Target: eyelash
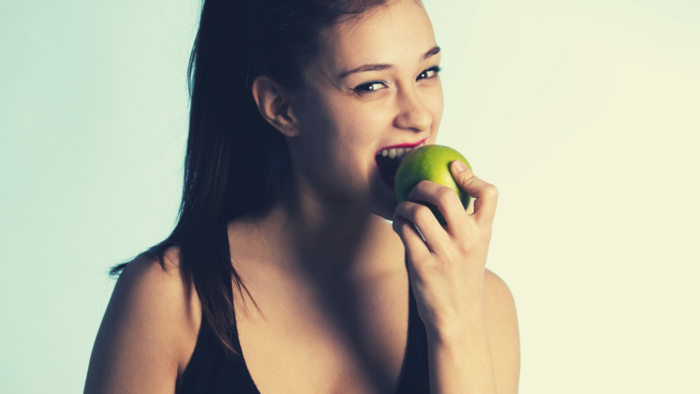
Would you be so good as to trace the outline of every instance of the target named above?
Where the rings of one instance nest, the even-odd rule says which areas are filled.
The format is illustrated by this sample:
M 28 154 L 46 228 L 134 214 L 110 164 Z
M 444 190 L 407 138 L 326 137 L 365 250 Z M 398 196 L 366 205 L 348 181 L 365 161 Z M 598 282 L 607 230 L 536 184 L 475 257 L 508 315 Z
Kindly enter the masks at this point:
M 352 90 L 359 94 L 373 93 L 376 91 L 367 89 L 363 89 L 363 87 L 370 87 L 377 84 L 386 84 L 382 81 L 371 81 L 373 82 L 368 82 L 357 86 Z M 442 68 L 438 66 L 434 66 L 427 69 L 422 72 L 419 76 L 423 75 L 434 70 L 435 74 L 433 77 L 425 77 L 421 79 L 423 79 L 436 77 L 441 70 L 442 72 Z

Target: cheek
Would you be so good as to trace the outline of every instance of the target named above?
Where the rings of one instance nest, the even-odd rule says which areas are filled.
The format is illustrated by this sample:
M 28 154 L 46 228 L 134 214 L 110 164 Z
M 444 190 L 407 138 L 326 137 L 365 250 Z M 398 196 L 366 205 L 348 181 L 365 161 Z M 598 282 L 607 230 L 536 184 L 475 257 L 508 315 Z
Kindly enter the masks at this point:
M 346 102 L 332 109 L 334 116 L 331 123 L 327 143 L 336 153 L 335 158 L 336 162 L 327 164 L 334 166 L 337 171 L 344 172 L 353 172 L 345 175 L 358 175 L 368 169 L 369 164 L 372 163 L 373 157 L 370 147 L 372 147 L 381 133 L 382 125 L 385 121 L 382 117 L 382 111 L 373 110 L 369 108 L 350 104 Z
M 337 149 L 344 150 L 345 154 L 339 155 L 343 157 L 363 155 L 371 155 L 369 148 L 376 140 L 391 122 L 387 111 L 343 96 L 341 100 L 330 98 L 325 104 L 324 110 L 329 114 L 329 142 Z
M 367 107 L 355 105 L 349 100 L 343 100 L 333 97 L 320 97 L 312 101 L 308 101 L 299 117 L 303 137 L 299 140 L 300 144 L 301 158 L 326 180 L 332 179 L 336 181 L 354 183 L 360 179 L 354 179 L 367 170 L 371 170 L 370 165 L 373 159 L 369 147 L 373 144 L 380 132 L 381 119 L 382 111 L 377 111 Z

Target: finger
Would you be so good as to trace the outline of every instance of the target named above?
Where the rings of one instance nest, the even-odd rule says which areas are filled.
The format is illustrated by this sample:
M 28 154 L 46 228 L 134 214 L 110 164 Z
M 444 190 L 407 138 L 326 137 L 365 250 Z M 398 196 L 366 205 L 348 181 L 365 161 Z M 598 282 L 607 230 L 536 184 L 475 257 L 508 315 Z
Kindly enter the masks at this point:
M 477 200 L 474 203 L 474 212 L 473 216 L 478 224 L 492 223 L 495 214 L 498 195 L 498 191 L 495 186 L 484 181 L 478 178 L 473 174 L 472 170 L 465 165 L 463 168 L 458 167 L 457 163 L 462 161 L 456 160 L 451 163 L 452 173 L 459 186 L 471 196 Z
M 398 234 L 401 239 L 408 254 L 415 259 L 421 259 L 425 257 L 430 253 L 425 242 L 416 228 L 413 223 L 400 216 L 395 216 L 392 225 L 393 230 Z
M 401 217 L 415 224 L 417 228 L 423 236 L 427 245 L 428 250 L 434 253 L 441 254 L 443 246 L 449 242 L 448 236 L 432 212 L 427 206 L 409 201 L 404 201 L 398 205 L 395 211 L 394 217 Z
M 421 181 L 413 188 L 409 194 L 409 200 L 419 202 L 426 202 L 437 206 L 447 223 L 447 231 L 453 236 L 458 237 L 465 229 L 465 222 L 468 218 L 465 209 L 456 192 L 450 188 L 431 181 Z

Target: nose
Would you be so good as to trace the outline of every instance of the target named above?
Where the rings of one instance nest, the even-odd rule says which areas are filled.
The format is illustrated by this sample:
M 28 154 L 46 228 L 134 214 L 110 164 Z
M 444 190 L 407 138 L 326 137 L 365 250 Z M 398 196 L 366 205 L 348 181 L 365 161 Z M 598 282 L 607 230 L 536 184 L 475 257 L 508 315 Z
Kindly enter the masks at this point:
M 424 104 L 415 89 L 407 88 L 397 96 L 399 111 L 394 122 L 395 127 L 403 129 L 411 129 L 419 132 L 428 130 L 432 124 L 433 120 L 432 114 Z

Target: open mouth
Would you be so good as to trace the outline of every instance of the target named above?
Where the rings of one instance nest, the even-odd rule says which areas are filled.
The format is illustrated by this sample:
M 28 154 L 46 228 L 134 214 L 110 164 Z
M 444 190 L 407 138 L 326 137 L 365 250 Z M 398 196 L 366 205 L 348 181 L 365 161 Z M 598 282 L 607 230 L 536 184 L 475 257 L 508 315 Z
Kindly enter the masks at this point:
M 405 144 L 402 146 L 387 147 L 378 152 L 374 159 L 381 177 L 386 184 L 393 190 L 394 188 L 394 179 L 398 168 L 403 158 L 409 154 L 414 148 L 422 146 L 426 140 L 424 140 L 417 144 Z

